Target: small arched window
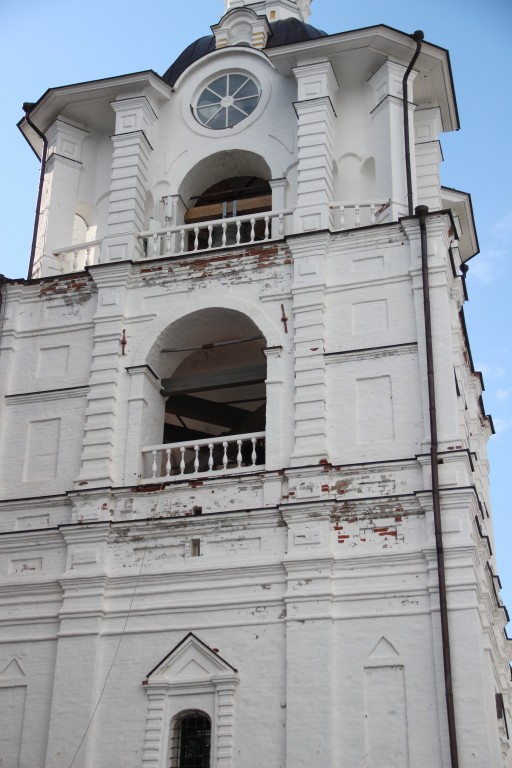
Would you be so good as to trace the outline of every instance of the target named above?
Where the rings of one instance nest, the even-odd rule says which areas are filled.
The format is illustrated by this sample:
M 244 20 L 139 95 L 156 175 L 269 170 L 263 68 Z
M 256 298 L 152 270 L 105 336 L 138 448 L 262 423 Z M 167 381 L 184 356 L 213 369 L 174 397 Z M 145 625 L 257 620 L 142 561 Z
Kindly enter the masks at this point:
M 205 713 L 191 710 L 180 713 L 175 722 L 171 747 L 171 755 L 170 768 L 210 768 L 211 734 L 211 720 Z

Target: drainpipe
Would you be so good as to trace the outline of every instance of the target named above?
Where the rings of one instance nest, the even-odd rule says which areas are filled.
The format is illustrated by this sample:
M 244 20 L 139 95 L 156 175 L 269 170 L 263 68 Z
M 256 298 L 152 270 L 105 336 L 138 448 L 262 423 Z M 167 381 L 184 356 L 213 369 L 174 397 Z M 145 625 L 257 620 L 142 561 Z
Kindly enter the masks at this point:
M 447 600 L 445 566 L 441 516 L 438 462 L 438 443 L 433 354 L 427 246 L 426 216 L 428 212 L 428 206 L 421 205 L 416 207 L 415 213 L 419 219 L 421 252 L 425 339 L 427 363 L 428 393 L 430 429 L 430 452 L 432 487 L 432 495 L 437 562 L 439 598 L 442 641 L 445 690 L 451 761 L 451 768 L 459 767 L 452 679 L 452 673 Z
M 42 196 L 47 155 L 48 142 L 45 136 L 35 124 L 30 119 L 29 114 L 35 106 L 33 103 L 25 102 L 22 107 L 25 112 L 25 118 L 28 124 L 37 134 L 42 139 L 43 145 L 43 150 L 41 156 L 41 164 L 38 193 L 36 205 L 33 233 L 30 258 L 28 270 L 27 279 L 31 279 L 34 262 L 37 237 L 39 222 Z
M 421 45 L 424 38 L 424 33 L 420 30 L 416 30 L 411 36 L 416 42 L 416 50 L 404 75 L 402 83 L 403 119 L 404 129 L 405 159 L 407 190 L 408 213 L 411 217 L 413 214 L 413 202 L 412 181 L 410 151 L 409 124 L 408 95 L 408 78 L 419 55 L 421 50 Z

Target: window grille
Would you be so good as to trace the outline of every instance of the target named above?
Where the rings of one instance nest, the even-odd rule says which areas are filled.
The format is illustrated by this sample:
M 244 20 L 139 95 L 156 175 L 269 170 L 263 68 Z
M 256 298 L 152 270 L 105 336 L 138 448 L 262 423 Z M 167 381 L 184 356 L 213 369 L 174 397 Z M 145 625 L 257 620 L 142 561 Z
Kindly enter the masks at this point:
M 210 768 L 211 728 L 211 721 L 207 716 L 199 712 L 188 712 L 180 716 L 175 724 L 171 755 L 171 768 Z

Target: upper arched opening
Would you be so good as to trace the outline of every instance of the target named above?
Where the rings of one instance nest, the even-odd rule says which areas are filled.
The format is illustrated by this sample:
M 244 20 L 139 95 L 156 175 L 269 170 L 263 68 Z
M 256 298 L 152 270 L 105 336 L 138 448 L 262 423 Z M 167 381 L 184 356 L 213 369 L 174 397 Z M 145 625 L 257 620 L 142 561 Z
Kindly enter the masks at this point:
M 215 153 L 199 161 L 186 175 L 180 185 L 179 194 L 188 209 L 193 208 L 202 196 L 217 185 L 220 192 L 223 183 L 225 192 L 228 185 L 234 191 L 243 189 L 248 184 L 250 179 L 254 178 L 263 182 L 269 182 L 272 178 L 271 170 L 264 158 L 251 151 L 234 149 L 227 151 Z

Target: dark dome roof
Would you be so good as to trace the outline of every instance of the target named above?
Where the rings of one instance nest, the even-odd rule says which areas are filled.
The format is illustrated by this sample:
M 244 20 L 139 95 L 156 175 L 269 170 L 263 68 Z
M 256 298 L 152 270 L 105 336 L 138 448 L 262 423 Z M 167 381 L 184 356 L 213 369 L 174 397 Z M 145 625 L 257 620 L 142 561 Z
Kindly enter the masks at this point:
M 306 41 L 327 36 L 327 33 L 301 21 L 292 17 L 287 19 L 277 21 L 270 24 L 271 30 L 271 34 L 268 39 L 265 47 L 269 48 Z
M 315 39 L 327 36 L 325 32 L 292 17 L 290 18 L 270 23 L 271 33 L 267 39 L 266 48 L 271 48 Z M 196 61 L 215 50 L 215 35 L 208 35 L 198 39 L 186 48 L 163 75 L 162 79 L 172 87 L 184 71 Z

